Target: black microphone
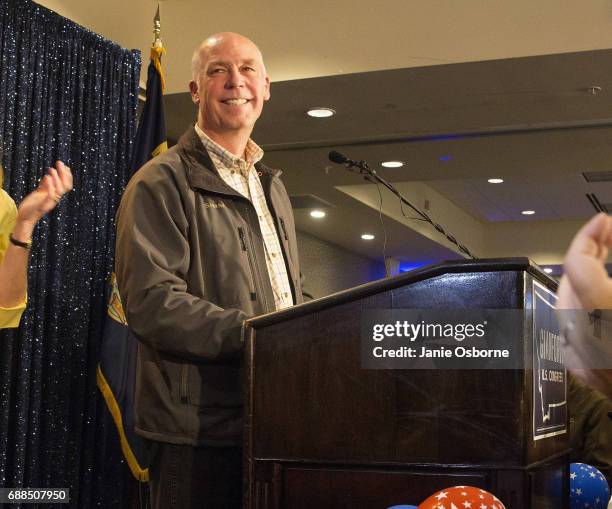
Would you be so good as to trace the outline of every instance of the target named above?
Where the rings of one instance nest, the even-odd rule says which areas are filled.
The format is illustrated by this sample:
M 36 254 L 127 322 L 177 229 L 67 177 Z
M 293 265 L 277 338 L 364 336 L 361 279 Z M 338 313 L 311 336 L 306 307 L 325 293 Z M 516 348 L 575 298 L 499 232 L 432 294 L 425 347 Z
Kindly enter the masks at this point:
M 339 164 L 350 164 L 354 163 L 353 161 L 346 156 L 336 151 L 330 151 L 328 155 L 329 159 L 333 162 Z

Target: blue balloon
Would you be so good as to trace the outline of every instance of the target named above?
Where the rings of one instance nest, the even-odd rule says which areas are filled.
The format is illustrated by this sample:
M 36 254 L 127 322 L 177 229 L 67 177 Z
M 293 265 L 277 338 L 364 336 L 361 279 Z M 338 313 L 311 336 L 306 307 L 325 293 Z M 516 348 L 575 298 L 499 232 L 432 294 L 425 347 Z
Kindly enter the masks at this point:
M 594 467 L 587 464 L 579 463 L 572 463 L 570 466 L 570 509 L 583 509 L 587 507 L 591 509 L 606 509 L 610 498 L 610 490 L 605 477 L 599 470 Z

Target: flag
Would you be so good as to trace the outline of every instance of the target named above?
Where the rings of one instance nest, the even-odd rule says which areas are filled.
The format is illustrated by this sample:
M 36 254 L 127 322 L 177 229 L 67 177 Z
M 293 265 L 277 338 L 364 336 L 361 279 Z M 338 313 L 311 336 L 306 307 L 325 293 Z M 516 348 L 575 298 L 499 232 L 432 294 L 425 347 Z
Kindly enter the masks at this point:
M 151 454 L 145 440 L 134 433 L 134 399 L 136 364 L 138 341 L 128 327 L 114 273 L 111 282 L 112 290 L 105 323 L 97 374 L 97 383 L 115 423 L 119 436 L 122 452 L 134 477 L 141 482 L 147 482 L 149 478 L 148 466 L 151 459 Z M 148 70 L 145 105 L 141 114 L 132 156 L 131 167 L 133 172 L 139 169 L 145 162 L 166 150 L 167 146 L 163 101 L 164 81 L 161 65 L 161 56 L 165 52 L 158 38 L 151 50 L 151 58 Z
M 165 50 L 161 45 L 156 48 L 155 44 L 151 49 L 151 60 L 149 65 L 146 89 L 146 102 L 140 118 L 131 163 L 133 173 L 150 159 L 167 150 L 166 126 L 163 102 L 163 95 L 165 84 L 161 64 L 161 57 Z

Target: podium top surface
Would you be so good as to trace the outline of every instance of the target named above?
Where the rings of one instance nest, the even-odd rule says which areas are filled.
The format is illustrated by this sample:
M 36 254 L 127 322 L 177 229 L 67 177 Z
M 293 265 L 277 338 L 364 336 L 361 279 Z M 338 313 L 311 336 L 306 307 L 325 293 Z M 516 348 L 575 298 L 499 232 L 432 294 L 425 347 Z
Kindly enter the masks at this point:
M 453 260 L 431 265 L 404 273 L 397 276 L 384 278 L 348 289 L 331 295 L 276 312 L 252 318 L 246 321 L 247 326 L 255 329 L 302 316 L 324 309 L 376 294 L 385 291 L 399 288 L 446 274 L 489 272 L 527 272 L 551 290 L 555 291 L 557 287 L 557 282 L 541 270 L 536 264 L 526 257 L 518 257 L 514 258 L 502 258 L 471 260 Z

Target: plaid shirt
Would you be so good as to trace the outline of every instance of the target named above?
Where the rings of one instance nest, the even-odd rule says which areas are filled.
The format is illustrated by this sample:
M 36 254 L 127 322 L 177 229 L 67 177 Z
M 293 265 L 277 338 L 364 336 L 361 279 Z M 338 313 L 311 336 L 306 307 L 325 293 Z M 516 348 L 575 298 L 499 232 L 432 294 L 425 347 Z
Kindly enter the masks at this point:
M 254 164 L 263 158 L 263 150 L 249 138 L 246 147 L 244 160 L 226 150 L 207 136 L 196 123 L 195 129 L 221 177 L 230 187 L 251 201 L 256 211 L 264 243 L 266 262 L 277 310 L 289 307 L 294 304 L 286 266 L 274 222 L 268 207 L 261 183 Z

